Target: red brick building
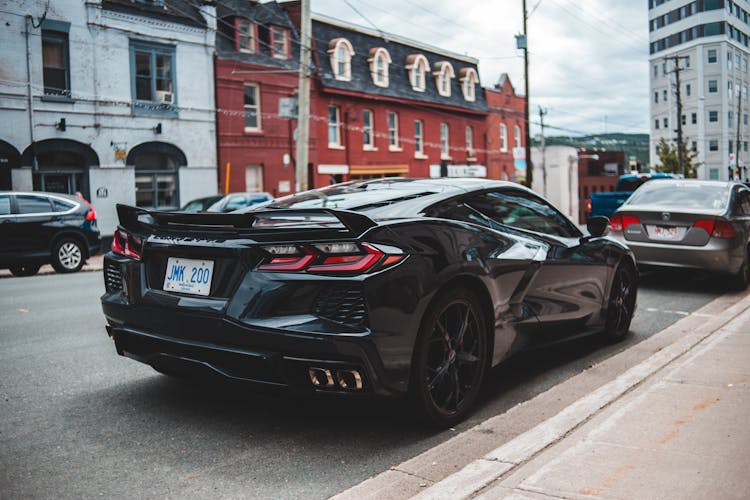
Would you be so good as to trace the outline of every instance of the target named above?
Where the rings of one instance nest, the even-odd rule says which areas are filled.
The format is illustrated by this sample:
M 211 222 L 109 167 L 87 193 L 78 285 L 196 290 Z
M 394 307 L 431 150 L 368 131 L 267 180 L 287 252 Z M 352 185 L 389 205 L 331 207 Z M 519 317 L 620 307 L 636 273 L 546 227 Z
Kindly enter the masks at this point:
M 494 89 L 485 89 L 487 103 L 489 107 L 489 114 L 487 118 L 487 145 L 488 153 L 487 160 L 488 178 L 517 181 L 513 153 L 514 148 L 519 148 L 517 153 L 526 154 L 520 150 L 525 149 L 525 130 L 526 124 L 524 119 L 525 97 L 516 94 L 507 74 L 502 74 Z
M 614 191 L 620 175 L 626 173 L 625 156 L 624 151 L 611 151 L 579 150 L 578 155 L 579 217 L 579 223 L 586 223 L 586 208 L 590 194 L 600 192 L 609 192 Z

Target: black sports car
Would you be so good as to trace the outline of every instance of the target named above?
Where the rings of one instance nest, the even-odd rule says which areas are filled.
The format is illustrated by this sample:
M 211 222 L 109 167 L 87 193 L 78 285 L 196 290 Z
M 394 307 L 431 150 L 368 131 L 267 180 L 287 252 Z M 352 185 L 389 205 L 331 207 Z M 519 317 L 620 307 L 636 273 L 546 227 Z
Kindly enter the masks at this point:
M 592 236 L 586 236 L 550 204 L 526 188 L 507 182 L 465 179 L 385 179 L 341 184 L 277 199 L 254 210 L 227 214 L 154 212 L 118 205 L 120 224 L 110 253 L 105 256 L 103 310 L 118 353 L 149 364 L 159 371 L 171 374 L 204 374 L 315 393 L 388 396 L 409 395 L 410 402 L 429 422 L 450 426 L 465 417 L 476 400 L 486 370 L 520 349 L 543 346 L 588 334 L 602 334 L 616 340 L 627 334 L 635 305 L 637 289 L 635 259 L 626 247 L 602 236 L 609 221 L 596 217 L 588 223 Z

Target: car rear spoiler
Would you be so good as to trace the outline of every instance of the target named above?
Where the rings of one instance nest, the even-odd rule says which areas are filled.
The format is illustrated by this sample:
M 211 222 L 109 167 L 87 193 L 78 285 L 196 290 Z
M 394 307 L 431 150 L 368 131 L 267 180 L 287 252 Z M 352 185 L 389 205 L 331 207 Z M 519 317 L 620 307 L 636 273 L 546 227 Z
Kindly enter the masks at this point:
M 225 232 L 229 230 L 266 230 L 270 228 L 254 228 L 254 224 L 260 219 L 279 216 L 306 217 L 317 215 L 325 215 L 333 217 L 357 238 L 371 228 L 375 227 L 379 224 L 367 216 L 354 211 L 322 208 L 296 209 L 273 209 L 242 213 L 211 213 L 207 212 L 195 213 L 160 211 L 149 210 L 121 204 L 117 204 L 116 208 L 121 226 L 126 230 L 138 232 L 152 232 L 159 229 L 172 230 L 219 232 Z

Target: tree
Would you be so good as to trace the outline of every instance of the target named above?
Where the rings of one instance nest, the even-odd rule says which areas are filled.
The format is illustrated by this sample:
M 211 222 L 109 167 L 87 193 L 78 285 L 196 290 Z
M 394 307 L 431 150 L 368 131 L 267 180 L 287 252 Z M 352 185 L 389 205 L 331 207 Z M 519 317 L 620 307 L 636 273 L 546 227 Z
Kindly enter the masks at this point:
M 668 141 L 662 137 L 657 146 L 657 152 L 661 164 L 660 171 L 670 173 L 681 173 L 679 163 L 678 149 L 676 145 Z M 688 140 L 684 140 L 682 144 L 683 157 L 685 170 L 684 173 L 687 178 L 695 178 L 697 175 L 697 167 L 700 165 L 694 161 L 698 154 L 697 150 L 687 147 Z

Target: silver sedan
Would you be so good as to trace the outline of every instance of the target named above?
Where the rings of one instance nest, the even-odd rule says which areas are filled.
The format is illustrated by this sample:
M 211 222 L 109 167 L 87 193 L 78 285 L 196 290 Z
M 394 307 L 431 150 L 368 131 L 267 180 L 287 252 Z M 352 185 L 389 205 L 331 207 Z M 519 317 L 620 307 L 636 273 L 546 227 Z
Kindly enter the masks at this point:
M 750 189 L 741 183 L 731 182 L 687 180 L 661 180 L 642 185 L 613 215 L 610 222 L 610 236 L 631 248 L 639 265 L 644 267 L 651 266 L 703 269 L 732 275 L 738 288 L 746 289 L 750 280 Z

